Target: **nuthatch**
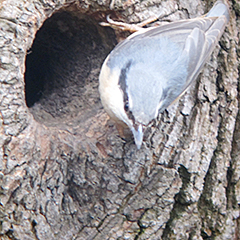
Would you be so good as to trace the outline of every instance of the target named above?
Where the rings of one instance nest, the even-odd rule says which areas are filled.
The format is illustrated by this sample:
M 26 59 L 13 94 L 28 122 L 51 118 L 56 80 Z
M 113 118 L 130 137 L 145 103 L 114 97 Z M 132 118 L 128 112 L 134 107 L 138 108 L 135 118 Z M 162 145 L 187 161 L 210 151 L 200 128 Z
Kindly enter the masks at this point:
M 204 16 L 193 19 L 183 20 L 165 25 L 149 28 L 145 28 L 138 32 L 134 33 L 116 46 L 111 52 L 105 60 L 102 66 L 99 78 L 99 89 L 102 103 L 106 111 L 109 115 L 116 123 L 128 128 L 132 131 L 137 148 L 140 149 L 143 139 L 143 131 L 145 127 L 174 101 L 182 95 L 196 78 L 222 35 L 225 27 L 229 20 L 229 8 L 221 1 L 217 1 L 211 10 Z

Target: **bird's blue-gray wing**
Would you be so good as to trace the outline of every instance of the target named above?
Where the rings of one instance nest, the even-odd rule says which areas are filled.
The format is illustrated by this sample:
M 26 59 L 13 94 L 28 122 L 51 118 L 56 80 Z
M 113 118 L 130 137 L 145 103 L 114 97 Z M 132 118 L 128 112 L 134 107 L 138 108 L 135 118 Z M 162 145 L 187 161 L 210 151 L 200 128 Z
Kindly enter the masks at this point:
M 177 44 L 183 49 L 184 49 L 183 54 L 188 54 L 189 64 L 188 70 L 189 72 L 186 84 L 186 87 L 195 79 L 201 70 L 201 68 L 204 64 L 212 52 L 223 32 L 228 20 L 226 16 L 222 16 L 218 17 L 202 17 L 194 19 L 184 20 L 174 23 L 167 24 L 163 26 L 152 28 L 134 36 L 134 34 L 130 36 L 127 40 L 120 43 L 113 51 L 118 51 L 128 47 L 133 44 L 138 44 L 137 40 L 151 38 L 167 38 L 173 42 Z

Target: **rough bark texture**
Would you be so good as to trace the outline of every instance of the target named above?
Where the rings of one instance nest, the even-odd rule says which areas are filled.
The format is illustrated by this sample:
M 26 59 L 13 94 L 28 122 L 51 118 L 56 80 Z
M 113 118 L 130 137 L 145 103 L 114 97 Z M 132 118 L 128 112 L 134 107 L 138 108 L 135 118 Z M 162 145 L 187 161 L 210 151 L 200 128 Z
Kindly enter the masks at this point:
M 239 45 L 240 3 L 235 0 L 229 2 L 231 13 L 231 20 L 219 44 L 206 65 L 199 79 L 179 101 L 166 110 L 147 131 L 143 147 L 138 152 L 132 141 L 126 142 L 119 138 L 116 129 L 101 106 L 98 90 L 98 76 L 101 63 L 116 43 L 116 38 L 112 29 L 100 27 L 97 22 L 104 20 L 107 14 L 127 22 L 139 22 L 155 14 L 165 20 L 175 20 L 200 16 L 209 10 L 213 1 L 157 0 L 153 1 L 91 0 L 80 1 L 54 0 L 1 0 L 0 5 L 0 103 L 1 120 L 0 148 L 0 238 L 5 240 L 10 239 L 77 239 L 155 239 L 240 239 L 240 155 L 239 66 Z

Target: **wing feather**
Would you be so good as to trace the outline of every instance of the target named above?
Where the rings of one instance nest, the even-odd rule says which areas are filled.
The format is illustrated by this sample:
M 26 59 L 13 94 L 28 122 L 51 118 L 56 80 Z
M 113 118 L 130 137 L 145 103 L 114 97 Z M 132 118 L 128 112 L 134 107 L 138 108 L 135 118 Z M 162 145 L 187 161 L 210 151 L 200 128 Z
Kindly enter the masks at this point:
M 188 68 L 188 74 L 185 88 L 184 90 L 190 85 L 192 81 L 194 81 L 200 72 L 203 66 L 207 60 L 210 56 L 212 52 L 219 40 L 226 24 L 226 19 L 224 16 L 220 16 L 222 17 L 215 18 L 213 22 L 208 30 L 204 32 L 203 29 L 198 28 L 194 28 L 193 30 L 187 38 L 185 44 L 184 53 L 182 54 L 188 54 L 189 63 Z M 191 43 L 192 39 L 194 39 L 194 44 Z

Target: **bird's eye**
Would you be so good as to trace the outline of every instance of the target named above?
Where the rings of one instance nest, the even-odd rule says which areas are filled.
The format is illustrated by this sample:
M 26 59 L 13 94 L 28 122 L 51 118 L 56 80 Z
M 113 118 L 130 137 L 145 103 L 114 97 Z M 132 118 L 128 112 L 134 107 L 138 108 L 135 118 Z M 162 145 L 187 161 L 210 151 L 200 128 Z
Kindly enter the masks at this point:
M 124 106 L 124 110 L 127 111 L 129 110 L 129 105 L 127 101 Z

